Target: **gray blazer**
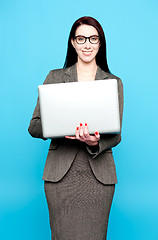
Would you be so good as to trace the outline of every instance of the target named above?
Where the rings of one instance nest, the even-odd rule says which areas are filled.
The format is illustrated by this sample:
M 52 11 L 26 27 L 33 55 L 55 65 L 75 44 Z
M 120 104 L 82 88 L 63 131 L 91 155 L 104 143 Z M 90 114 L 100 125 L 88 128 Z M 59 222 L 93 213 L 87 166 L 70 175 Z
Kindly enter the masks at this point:
M 59 181 L 66 174 L 70 167 L 75 157 L 79 150 L 82 146 L 86 147 L 87 154 L 89 161 L 90 165 L 95 176 L 99 181 L 105 184 L 112 184 L 117 183 L 117 179 L 115 165 L 113 157 L 111 148 L 115 146 L 120 143 L 121 139 L 121 132 L 118 134 L 101 134 L 99 142 L 99 148 L 89 146 L 84 143 L 82 143 L 78 140 L 73 140 L 64 138 L 54 139 L 51 141 L 47 157 L 43 176 L 43 180 L 55 182 Z M 76 64 L 66 69 L 59 69 L 50 71 L 45 80 L 44 84 L 60 83 L 67 82 L 77 82 L 77 73 Z M 28 131 L 32 137 L 39 138 L 46 140 L 43 136 L 42 131 L 40 111 L 39 103 L 39 99 L 38 99 L 30 124 Z M 122 125 L 123 103 L 123 87 L 121 79 L 111 74 L 105 72 L 98 66 L 96 75 L 95 80 L 114 78 L 117 79 L 118 83 L 119 101 L 120 119 L 121 127 Z

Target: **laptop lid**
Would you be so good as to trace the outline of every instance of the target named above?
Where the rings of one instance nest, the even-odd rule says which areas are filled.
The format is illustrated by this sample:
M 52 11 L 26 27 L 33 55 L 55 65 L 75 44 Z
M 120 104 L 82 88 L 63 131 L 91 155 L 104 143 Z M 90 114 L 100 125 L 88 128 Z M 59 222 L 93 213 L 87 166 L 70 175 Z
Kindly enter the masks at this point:
M 97 130 L 100 134 L 105 133 L 118 133 L 120 130 L 119 103 L 118 96 L 118 88 L 116 79 L 110 79 L 106 80 L 102 80 L 83 82 L 77 82 L 61 83 L 40 85 L 38 86 L 40 107 L 42 125 L 43 135 L 46 138 L 52 138 L 63 137 L 67 135 L 74 136 L 76 128 L 81 123 L 88 123 L 89 134 L 93 134 Z

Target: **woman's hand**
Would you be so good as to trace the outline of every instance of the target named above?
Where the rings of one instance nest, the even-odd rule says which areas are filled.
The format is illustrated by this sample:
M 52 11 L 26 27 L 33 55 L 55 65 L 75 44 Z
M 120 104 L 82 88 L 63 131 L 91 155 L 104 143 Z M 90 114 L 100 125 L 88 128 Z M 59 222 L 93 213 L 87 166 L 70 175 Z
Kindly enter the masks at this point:
M 76 136 L 65 136 L 65 138 L 74 139 L 78 139 L 80 141 L 84 142 L 90 146 L 94 146 L 98 145 L 98 140 L 99 142 L 100 137 L 99 133 L 96 131 L 94 135 L 90 135 L 88 131 L 88 125 L 86 122 L 84 127 L 83 129 L 83 125 L 81 122 L 79 127 L 76 127 Z

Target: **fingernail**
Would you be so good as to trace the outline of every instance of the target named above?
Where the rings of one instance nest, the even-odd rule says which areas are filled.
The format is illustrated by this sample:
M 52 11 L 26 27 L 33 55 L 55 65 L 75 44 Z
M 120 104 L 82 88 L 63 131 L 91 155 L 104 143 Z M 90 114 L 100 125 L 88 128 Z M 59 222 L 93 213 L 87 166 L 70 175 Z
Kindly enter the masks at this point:
M 98 132 L 96 130 L 95 134 L 98 135 Z
M 80 126 L 82 126 L 82 123 L 80 123 Z
M 87 126 L 87 123 L 85 123 L 85 126 Z
M 76 127 L 76 130 L 79 130 L 79 127 Z

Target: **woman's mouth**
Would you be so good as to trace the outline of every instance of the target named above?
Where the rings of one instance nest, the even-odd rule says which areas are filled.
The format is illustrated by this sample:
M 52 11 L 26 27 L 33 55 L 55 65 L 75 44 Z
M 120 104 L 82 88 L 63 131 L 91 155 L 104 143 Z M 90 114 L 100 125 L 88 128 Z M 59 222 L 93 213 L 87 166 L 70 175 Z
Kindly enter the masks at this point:
M 83 54 L 87 56 L 91 55 L 92 51 L 83 51 Z

